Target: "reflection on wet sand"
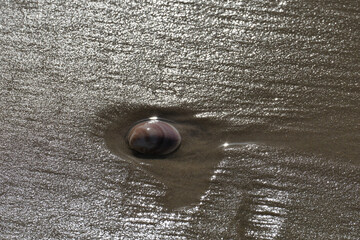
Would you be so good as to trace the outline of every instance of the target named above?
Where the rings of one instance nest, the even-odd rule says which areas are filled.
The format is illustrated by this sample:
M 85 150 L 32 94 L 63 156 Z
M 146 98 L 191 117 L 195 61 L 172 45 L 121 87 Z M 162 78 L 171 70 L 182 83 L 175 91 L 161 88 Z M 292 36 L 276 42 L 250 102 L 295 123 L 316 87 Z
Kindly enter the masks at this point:
M 360 239 L 359 127 L 360 99 L 359 76 L 360 60 L 359 2 L 354 0 L 312 1 L 204 0 L 104 1 L 1 1 L 0 7 L 0 239 L 307 239 Z M 187 138 L 182 147 L 167 158 L 150 159 L 134 157 L 124 143 L 125 132 L 134 122 L 155 115 L 174 120 Z

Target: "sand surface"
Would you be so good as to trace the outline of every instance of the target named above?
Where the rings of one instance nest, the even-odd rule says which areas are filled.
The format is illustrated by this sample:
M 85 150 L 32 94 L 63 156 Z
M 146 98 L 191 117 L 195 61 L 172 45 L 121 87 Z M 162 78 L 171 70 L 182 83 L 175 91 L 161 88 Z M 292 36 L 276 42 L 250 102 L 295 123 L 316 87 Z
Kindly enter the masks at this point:
M 360 27 L 360 4 L 357 0 L 311 1 L 306 0 L 290 1 L 224 1 L 220 0 L 200 1 L 28 1 L 0 1 L 0 239 L 207 239 L 327 239 L 360 239 Z M 122 137 L 135 121 L 159 115 L 173 121 L 183 136 L 183 143 L 177 152 L 164 159 L 138 158 L 128 151 Z

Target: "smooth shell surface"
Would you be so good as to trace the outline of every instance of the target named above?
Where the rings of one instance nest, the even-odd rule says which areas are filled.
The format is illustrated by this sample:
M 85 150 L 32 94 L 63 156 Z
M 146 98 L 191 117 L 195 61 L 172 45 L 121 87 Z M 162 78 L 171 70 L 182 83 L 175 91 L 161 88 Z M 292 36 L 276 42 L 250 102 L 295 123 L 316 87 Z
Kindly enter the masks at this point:
M 129 131 L 127 135 L 127 142 L 130 148 L 135 151 L 142 154 L 147 155 L 165 155 L 173 152 L 179 147 L 181 142 L 181 138 L 180 134 L 176 128 L 170 124 L 164 121 L 160 120 L 148 120 L 139 123 L 132 127 Z

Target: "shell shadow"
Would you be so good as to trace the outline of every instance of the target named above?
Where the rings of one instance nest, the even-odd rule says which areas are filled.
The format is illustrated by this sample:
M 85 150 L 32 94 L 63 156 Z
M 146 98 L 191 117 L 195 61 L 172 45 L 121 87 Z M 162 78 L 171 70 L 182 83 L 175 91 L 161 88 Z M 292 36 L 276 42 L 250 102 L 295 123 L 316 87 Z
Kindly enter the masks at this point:
M 222 160 L 224 152 L 219 146 L 223 143 L 223 134 L 224 122 L 222 122 L 207 118 L 201 118 L 194 116 L 200 112 L 196 112 L 178 107 L 167 107 L 167 108 L 142 105 L 118 105 L 109 107 L 98 113 L 98 119 L 95 123 L 92 133 L 97 136 L 103 138 L 107 148 L 114 154 L 124 160 L 138 165 L 144 170 L 163 183 L 166 188 L 166 195 L 160 200 L 162 205 L 168 209 L 175 209 L 183 207 L 188 207 L 199 202 L 200 198 L 208 188 L 210 179 L 217 164 Z M 174 126 L 178 129 L 182 137 L 182 142 L 180 147 L 173 153 L 163 156 L 146 156 L 135 153 L 128 148 L 125 139 L 127 132 L 133 125 L 137 121 L 148 118 L 155 116 L 172 121 Z

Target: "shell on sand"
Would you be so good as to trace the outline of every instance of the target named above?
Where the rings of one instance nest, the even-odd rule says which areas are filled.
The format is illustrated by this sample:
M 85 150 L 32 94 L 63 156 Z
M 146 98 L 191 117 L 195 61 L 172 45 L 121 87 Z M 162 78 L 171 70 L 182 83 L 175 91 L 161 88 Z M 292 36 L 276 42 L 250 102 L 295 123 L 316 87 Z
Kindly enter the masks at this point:
M 126 140 L 130 148 L 138 153 L 146 155 L 164 155 L 169 154 L 173 152 L 179 147 L 181 142 L 181 138 L 180 134 L 176 128 L 169 123 L 165 122 L 166 121 L 155 119 L 157 120 L 149 120 L 143 121 L 137 124 L 130 129 L 127 135 Z

